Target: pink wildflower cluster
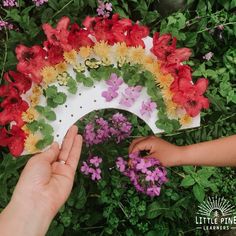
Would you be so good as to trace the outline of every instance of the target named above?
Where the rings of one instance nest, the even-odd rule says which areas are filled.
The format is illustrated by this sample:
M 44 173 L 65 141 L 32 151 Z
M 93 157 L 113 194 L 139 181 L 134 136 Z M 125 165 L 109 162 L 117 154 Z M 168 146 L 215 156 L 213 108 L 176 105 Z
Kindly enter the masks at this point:
M 140 153 L 134 153 L 129 155 L 130 160 L 128 161 L 130 162 L 125 161 L 122 157 L 118 157 L 116 163 L 118 170 L 130 179 L 131 183 L 135 186 L 136 190 L 145 194 L 152 197 L 161 195 L 160 194 L 161 186 L 168 181 L 166 169 L 160 165 L 160 162 L 156 159 L 152 157 L 149 157 L 143 158 L 138 154 Z
M 6 7 L 18 7 L 18 2 L 15 0 L 4 0 L 3 2 L 3 6 Z
M 97 12 L 99 16 L 103 16 L 104 18 L 108 18 L 110 15 L 112 11 L 112 3 L 105 3 L 101 0 L 98 0 L 98 5 Z
M 47 0 L 32 0 L 35 4 L 37 7 L 42 5 L 47 2 L 49 1 Z
M 119 113 L 115 113 L 108 121 L 102 118 L 98 118 L 93 122 L 88 123 L 85 128 L 84 135 L 84 139 L 87 146 L 89 146 L 97 144 L 102 143 L 109 140 L 110 138 L 114 138 L 116 141 L 118 143 L 126 138 L 130 135 L 132 128 L 132 126 L 125 116 Z
M 13 24 L 10 23 L 6 21 L 0 20 L 0 30 L 6 29 L 5 28 L 10 30 L 13 29 Z
M 101 158 L 97 156 L 93 156 L 92 158 L 91 156 L 87 162 L 84 161 L 82 166 L 81 167 L 81 172 L 85 175 L 90 176 L 91 179 L 95 181 L 97 180 L 97 181 L 101 179 L 101 172 L 100 165 L 102 162 L 102 158 Z

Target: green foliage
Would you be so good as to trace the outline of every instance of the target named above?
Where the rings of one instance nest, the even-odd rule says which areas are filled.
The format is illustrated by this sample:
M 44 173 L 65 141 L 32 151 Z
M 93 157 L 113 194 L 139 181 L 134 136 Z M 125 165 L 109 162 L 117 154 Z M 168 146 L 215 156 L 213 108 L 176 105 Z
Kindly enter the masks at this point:
M 159 197 L 152 199 L 136 192 L 127 179 L 115 170 L 114 161 L 117 156 L 127 155 L 127 148 L 132 138 L 118 145 L 112 142 L 107 143 L 103 146 L 98 146 L 91 150 L 85 146 L 81 158 L 82 162 L 92 152 L 103 157 L 105 169 L 103 180 L 96 184 L 80 174 L 79 165 L 73 189 L 69 199 L 53 221 L 48 232 L 47 236 L 74 235 L 119 235 L 132 236 L 207 235 L 202 231 L 195 230 L 194 220 L 198 205 L 209 196 L 217 195 L 225 198 L 236 204 L 235 191 L 236 187 L 235 174 L 235 169 L 229 168 L 177 167 L 168 169 L 168 175 L 169 181 L 162 190 Z M 91 79 L 77 72 L 76 81 L 88 87 L 93 86 L 93 80 L 107 79 L 111 73 L 123 74 L 125 81 L 132 85 L 137 82 L 147 87 L 149 95 L 157 102 L 158 106 L 160 119 L 156 125 L 168 131 L 160 137 L 178 145 L 186 145 L 230 135 L 236 133 L 235 62 L 236 54 L 235 45 L 236 29 L 235 0 L 212 0 L 208 1 L 200 0 L 176 1 L 133 0 L 129 1 L 121 0 L 111 0 L 114 10 L 122 16 L 148 25 L 151 32 L 172 33 L 178 40 L 178 46 L 190 47 L 192 51 L 192 57 L 188 63 L 193 69 L 193 79 L 200 77 L 207 77 L 209 81 L 207 96 L 211 103 L 210 109 L 201 114 L 201 127 L 185 130 L 173 131 L 180 127 L 176 121 L 168 121 L 164 113 L 165 107 L 160 91 L 154 82 L 149 79 L 151 75 L 145 72 L 136 74 L 137 65 L 129 66 L 125 65 L 121 68 L 102 67 L 90 70 Z M 18 8 L 0 10 L 1 18 L 14 24 L 17 30 L 8 31 L 0 30 L 0 75 L 2 80 L 4 71 L 15 68 L 17 62 L 14 52 L 16 45 L 20 43 L 27 45 L 40 44 L 44 38 L 42 31 L 41 24 L 47 22 L 55 25 L 57 20 L 66 15 L 74 22 L 82 22 L 86 15 L 96 15 L 97 2 L 93 0 L 84 1 L 80 0 L 52 0 L 40 7 L 35 7 L 32 1 L 20 0 Z M 7 205 L 22 169 L 29 157 L 23 157 L 15 159 L 3 149 L 0 155 L 0 211 Z M 66 95 L 58 90 L 55 86 L 49 86 L 44 92 L 47 98 L 47 107 L 35 107 L 43 117 L 51 121 L 55 120 L 55 115 L 51 109 L 66 102 Z M 45 147 L 52 141 L 53 131 L 43 119 L 27 124 L 28 128 L 34 133 L 40 131 L 44 135 L 37 145 L 41 148 Z M 134 127 L 132 135 L 136 137 L 141 135 L 145 136 L 153 134 L 149 128 L 141 121 L 137 117 L 127 114 Z M 101 111 L 100 113 L 90 114 L 77 124 L 82 133 L 85 124 L 97 115 L 107 116 L 109 112 Z M 78 85 L 73 81 L 69 79 L 67 86 L 69 93 L 75 93 Z M 203 60 L 203 56 L 210 51 L 215 53 L 210 61 Z

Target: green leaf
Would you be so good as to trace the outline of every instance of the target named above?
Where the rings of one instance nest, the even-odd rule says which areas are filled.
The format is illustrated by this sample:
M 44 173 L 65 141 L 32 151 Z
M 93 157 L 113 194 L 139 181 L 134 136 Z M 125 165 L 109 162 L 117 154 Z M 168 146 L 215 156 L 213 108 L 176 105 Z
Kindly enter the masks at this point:
M 193 176 L 187 175 L 181 182 L 180 186 L 182 186 L 186 188 L 191 186 L 195 184 L 195 180 L 191 177 Z
M 194 173 L 194 167 L 192 166 L 183 166 L 183 169 L 186 173 L 191 174 L 193 171 Z
M 45 118 L 49 120 L 50 121 L 55 121 L 56 119 L 56 113 L 55 112 L 51 110 L 52 111 L 45 111 L 44 114 Z
M 87 78 L 83 80 L 83 85 L 87 87 L 92 87 L 94 83 L 92 79 L 89 77 L 85 77 Z
M 164 208 L 162 207 L 161 207 L 160 203 L 155 201 L 156 202 L 154 202 L 149 205 L 148 204 L 146 215 L 147 219 L 153 219 L 162 214 Z
M 66 94 L 62 92 L 58 92 L 54 98 L 53 97 L 53 102 L 59 105 L 61 105 L 65 103 L 66 102 L 66 98 L 67 98 Z
M 48 146 L 53 142 L 54 137 L 51 135 L 49 135 L 43 138 L 43 139 L 38 141 L 35 146 L 40 150 L 42 150 Z
M 30 131 L 34 133 L 39 130 L 39 125 L 38 121 L 34 121 L 30 123 L 27 123 L 27 127 Z
M 78 197 L 76 201 L 75 208 L 78 209 L 82 209 L 84 206 L 87 200 L 86 193 L 86 191 L 83 185 L 81 185 L 78 192 Z
M 75 80 L 73 78 L 69 77 L 67 84 L 68 90 L 70 93 L 75 94 L 76 94 L 78 87 L 77 89 L 77 84 Z
M 205 196 L 205 192 L 203 187 L 198 184 L 195 184 L 193 187 L 193 192 L 196 199 L 200 202 L 202 202 L 204 200 Z
M 49 98 L 54 98 L 57 94 L 57 88 L 54 84 L 53 86 L 49 86 L 46 90 L 45 93 L 46 91 L 46 97 Z

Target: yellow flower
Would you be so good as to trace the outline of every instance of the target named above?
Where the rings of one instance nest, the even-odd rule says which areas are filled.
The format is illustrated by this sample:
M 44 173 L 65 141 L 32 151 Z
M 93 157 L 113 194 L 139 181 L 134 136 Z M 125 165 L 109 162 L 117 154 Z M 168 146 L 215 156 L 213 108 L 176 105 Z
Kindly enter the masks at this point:
M 118 43 L 115 45 L 115 49 L 116 57 L 119 58 L 123 58 L 127 56 L 128 50 L 128 46 L 127 48 L 126 43 L 122 42 L 123 43 Z
M 183 115 L 180 119 L 180 124 L 183 125 L 189 125 L 192 121 L 192 117 L 187 114 Z
M 177 117 L 177 104 L 175 104 L 172 100 L 169 100 L 165 101 L 167 109 L 167 113 L 168 117 L 174 118 Z
M 145 56 L 145 50 L 140 46 L 138 47 L 131 47 L 129 50 L 129 54 L 130 62 L 135 63 L 137 63 L 142 64 L 144 56 Z
M 26 134 L 30 134 L 31 131 L 28 129 L 27 125 L 23 125 L 21 128 Z
M 167 90 L 165 87 L 162 91 L 162 95 L 164 100 L 172 100 L 173 94 L 168 87 Z
M 74 64 L 74 68 L 73 66 L 74 70 L 75 70 L 80 73 L 80 72 L 84 72 L 85 71 L 85 67 L 84 64 L 78 63 L 75 65 Z
M 34 85 L 34 87 L 32 89 L 32 94 L 35 95 L 40 96 L 42 93 L 42 88 L 40 86 L 36 85 Z
M 31 102 L 31 107 L 34 107 L 39 104 L 40 98 L 41 95 L 33 94 L 30 96 L 29 95 L 30 104 Z
M 63 56 L 66 62 L 73 65 L 76 64 L 77 60 L 77 54 L 76 50 L 73 49 L 73 50 L 67 52 L 66 50 L 63 55 Z
M 168 75 L 161 75 L 158 77 L 156 77 L 156 80 L 159 84 L 161 88 L 169 88 L 172 83 L 174 79 L 173 78 L 170 74 L 166 74 Z
M 31 154 L 34 153 L 38 152 L 39 151 L 36 147 L 37 142 L 41 139 L 40 135 L 36 134 L 34 134 L 30 133 L 26 139 L 24 145 L 26 151 Z
M 92 51 L 92 48 L 88 46 L 86 47 L 80 47 L 79 54 L 82 58 L 86 59 L 87 58 L 91 55 Z
M 58 72 L 60 74 L 66 71 L 67 71 L 67 67 L 68 67 L 67 63 L 63 62 L 60 63 L 55 66 L 55 68 Z
M 66 72 L 62 73 L 62 74 L 57 76 L 57 80 L 59 83 L 59 85 L 63 85 L 66 86 L 68 82 L 68 76 Z
M 37 111 L 32 107 L 31 107 L 27 109 L 27 111 L 22 113 L 22 117 L 23 121 L 28 122 L 26 123 L 30 123 L 37 119 L 39 115 Z
M 106 42 L 102 41 L 101 42 L 97 42 L 94 46 L 93 49 L 96 55 L 102 58 L 109 58 L 110 47 Z
M 43 77 L 43 82 L 47 85 L 55 81 L 58 73 L 57 72 L 55 68 L 51 66 L 47 66 L 43 68 L 41 72 L 41 74 Z

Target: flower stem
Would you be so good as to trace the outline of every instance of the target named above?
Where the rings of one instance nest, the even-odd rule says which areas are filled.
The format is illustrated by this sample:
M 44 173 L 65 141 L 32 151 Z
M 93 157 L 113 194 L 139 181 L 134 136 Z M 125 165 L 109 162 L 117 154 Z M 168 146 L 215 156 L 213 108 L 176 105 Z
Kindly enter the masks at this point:
M 66 4 L 59 10 L 53 15 L 51 19 L 52 19 L 62 11 L 75 0 L 71 0 Z

